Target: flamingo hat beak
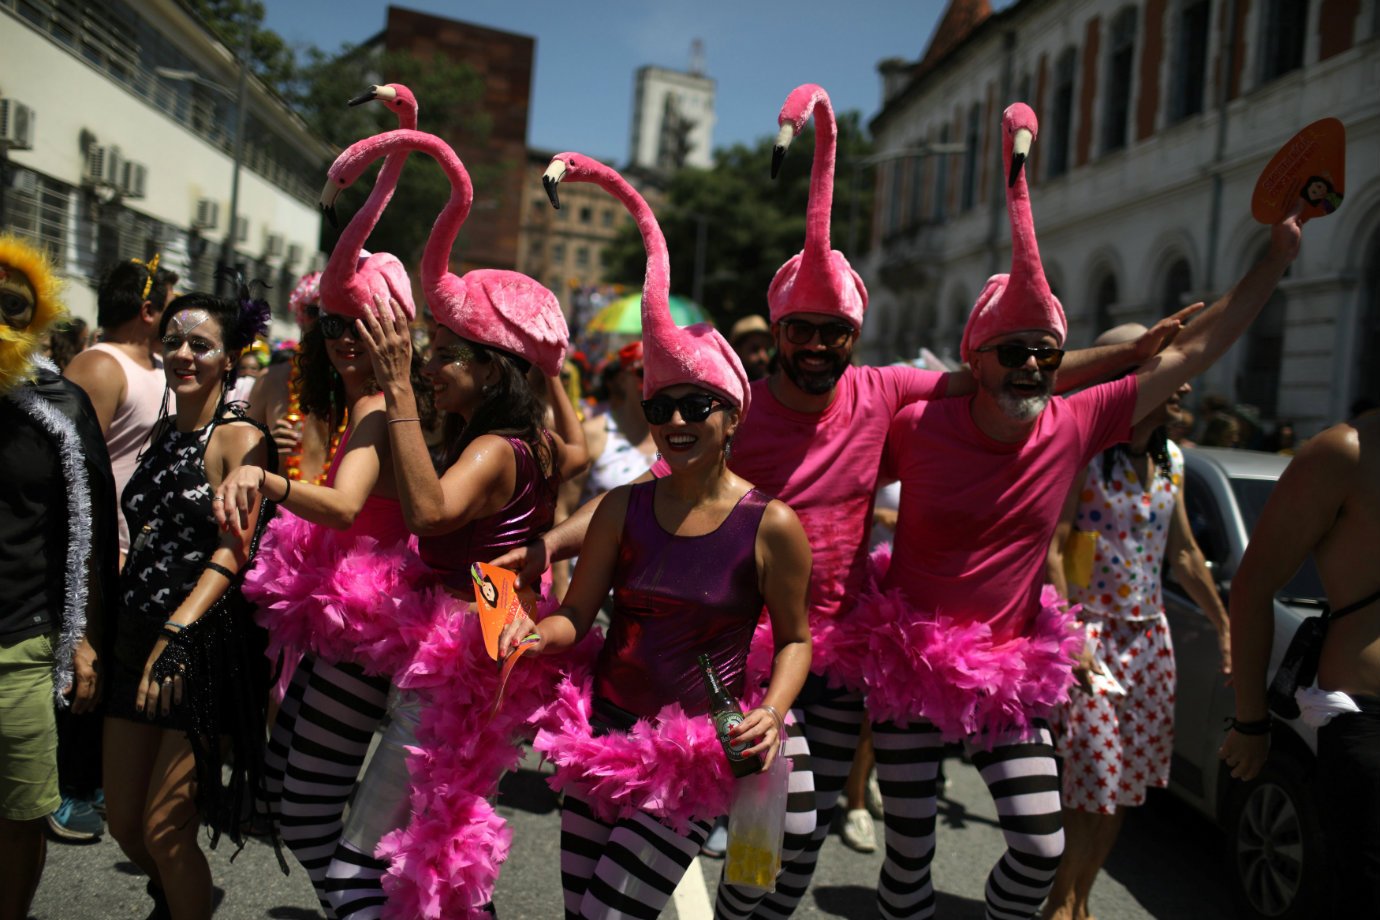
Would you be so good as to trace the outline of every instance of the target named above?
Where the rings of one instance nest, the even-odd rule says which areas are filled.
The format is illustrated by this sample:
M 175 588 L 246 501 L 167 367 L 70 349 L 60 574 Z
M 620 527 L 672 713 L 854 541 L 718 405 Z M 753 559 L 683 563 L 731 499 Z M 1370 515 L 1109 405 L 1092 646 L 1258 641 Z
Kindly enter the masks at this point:
M 1014 186 L 1025 163 L 1033 140 L 1033 133 L 1027 128 L 1017 128 L 1013 136 L 1013 149 L 1008 178 L 1008 187 Z
M 389 90 L 395 94 L 390 88 L 377 85 L 371 85 L 368 90 L 353 98 L 348 101 L 348 105 L 352 107 L 364 104 L 378 98 L 382 98 L 382 91 Z
M 343 190 L 345 184 L 333 177 L 329 177 L 323 189 L 319 201 L 319 205 L 322 215 L 327 218 L 333 228 L 338 228 L 339 224 L 335 208 L 335 203 L 338 197 Z
M 795 126 L 790 122 L 782 124 L 773 148 L 771 171 L 771 178 L 775 179 L 779 172 L 780 167 L 792 142 L 796 136 Z
M 553 207 L 559 211 L 560 205 L 558 194 L 558 186 L 567 171 L 567 167 L 564 161 L 555 158 L 550 164 L 544 173 L 542 178 L 543 186 Z

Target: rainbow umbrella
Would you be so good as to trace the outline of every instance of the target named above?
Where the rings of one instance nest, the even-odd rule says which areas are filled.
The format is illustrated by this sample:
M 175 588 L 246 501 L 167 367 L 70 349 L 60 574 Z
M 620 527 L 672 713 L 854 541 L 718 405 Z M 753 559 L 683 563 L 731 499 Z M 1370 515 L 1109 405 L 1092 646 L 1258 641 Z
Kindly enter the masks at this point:
M 641 334 L 641 293 L 632 293 L 616 299 L 600 310 L 586 325 L 586 332 L 636 336 Z M 669 301 L 671 316 L 676 325 L 683 327 L 701 322 L 708 322 L 712 324 L 712 320 L 703 308 L 688 298 L 671 295 Z

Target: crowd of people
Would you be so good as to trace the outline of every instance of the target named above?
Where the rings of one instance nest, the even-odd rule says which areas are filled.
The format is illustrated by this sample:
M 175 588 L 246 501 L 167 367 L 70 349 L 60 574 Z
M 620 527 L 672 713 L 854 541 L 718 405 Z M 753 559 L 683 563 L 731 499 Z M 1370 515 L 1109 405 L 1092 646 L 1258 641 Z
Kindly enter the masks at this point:
M 862 802 L 873 757 L 886 843 L 875 897 L 881 917 L 932 917 L 935 826 L 943 756 L 957 747 L 977 768 L 993 799 L 1007 849 L 986 878 L 987 917 L 1087 919 L 1089 893 L 1129 810 L 1168 782 L 1176 669 L 1159 583 L 1164 562 L 1213 623 L 1239 705 L 1221 755 L 1236 778 L 1252 778 L 1267 757 L 1268 600 L 1305 554 L 1316 551 L 1328 596 L 1343 605 L 1322 649 L 1317 683 L 1330 708 L 1318 745 L 1346 903 L 1372 905 L 1380 892 L 1380 807 L 1373 731 L 1380 698 L 1374 547 L 1380 546 L 1376 413 L 1308 441 L 1266 509 L 1226 610 L 1189 527 L 1176 439 L 1188 386 L 1247 329 L 1300 249 L 1302 222 L 1295 214 L 1272 228 L 1267 255 L 1219 300 L 1067 350 L 1065 312 L 1044 278 L 1023 166 L 1039 130 L 1033 110 L 1017 102 L 1002 117 L 1012 269 L 987 281 L 966 324 L 958 371 L 853 363 L 869 299 L 862 279 L 830 241 L 836 125 L 827 94 L 814 84 L 794 89 L 779 114 L 778 158 L 813 119 L 815 146 L 805 240 L 765 292 L 769 318 L 746 317 L 725 337 L 708 325 L 674 326 L 667 245 L 649 205 L 614 169 L 576 152 L 556 154 L 542 179 L 554 207 L 563 181 L 595 183 L 632 213 L 646 249 L 641 337 L 608 356 L 591 406 L 556 296 L 515 271 L 450 272 L 451 251 L 475 196 L 467 170 L 444 141 L 415 130 L 417 101 L 405 87 L 387 84 L 365 96 L 398 110 L 401 128 L 353 144 L 333 164 L 323 207 L 380 158 L 386 166 L 321 273 L 305 276 L 287 299 L 301 335 L 289 361 L 262 348 L 269 306 L 238 276 L 228 296 L 186 291 L 157 257 L 114 265 L 99 285 L 99 343 L 83 350 L 75 325 L 44 343 L 63 318 L 60 287 L 42 253 L 18 238 L 0 235 L 0 471 L 5 479 L 0 544 L 0 920 L 25 917 L 43 870 L 46 825 L 76 837 L 108 831 L 148 879 L 152 918 L 208 918 L 213 887 L 200 836 L 266 834 L 291 851 L 329 918 L 486 916 L 512 834 L 493 807 L 499 781 L 530 745 L 551 762 L 561 801 L 561 876 L 566 917 L 657 917 L 697 852 L 724 852 L 714 830 L 733 800 L 731 758 L 790 763 L 779 873 L 767 888 L 719 884 L 716 917 L 789 917 L 805 895 L 845 788 L 855 847 L 876 847 Z M 434 158 L 451 182 L 418 272 L 420 301 L 399 259 L 362 250 L 409 152 Z M 477 563 L 512 569 L 523 604 L 489 649 L 476 608 Z M 702 659 L 747 710 L 726 734 L 715 731 Z M 874 523 L 891 538 L 873 551 Z

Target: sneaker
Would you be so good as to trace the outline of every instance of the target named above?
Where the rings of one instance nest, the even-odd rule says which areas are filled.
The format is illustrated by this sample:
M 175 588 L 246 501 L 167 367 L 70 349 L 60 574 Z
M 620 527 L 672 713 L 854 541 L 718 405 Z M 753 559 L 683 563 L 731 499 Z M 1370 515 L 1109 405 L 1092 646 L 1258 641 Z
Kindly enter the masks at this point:
M 871 853 L 876 851 L 876 840 L 873 819 L 866 809 L 856 809 L 848 811 L 841 833 L 844 843 L 852 849 L 861 853 Z
M 709 836 L 701 848 L 701 854 L 711 858 L 723 858 L 727 848 L 727 823 L 725 819 L 720 819 L 715 825 Z
M 104 829 L 104 822 L 88 801 L 64 797 L 59 808 L 47 818 L 49 829 L 58 840 L 73 842 L 93 841 L 100 837 Z
M 89 802 L 92 808 L 104 819 L 106 814 L 106 803 L 103 788 L 96 790 Z
M 884 808 L 883 799 L 875 772 L 870 775 L 866 785 L 864 798 L 866 809 L 874 819 L 881 820 L 884 816 Z

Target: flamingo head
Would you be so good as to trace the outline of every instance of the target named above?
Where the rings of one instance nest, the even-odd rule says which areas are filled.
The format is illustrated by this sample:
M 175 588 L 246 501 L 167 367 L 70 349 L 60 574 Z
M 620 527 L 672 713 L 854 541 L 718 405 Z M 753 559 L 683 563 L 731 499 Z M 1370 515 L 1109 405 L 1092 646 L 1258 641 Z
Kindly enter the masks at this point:
M 357 106 L 372 101 L 377 101 L 400 113 L 410 112 L 414 117 L 418 109 L 418 104 L 415 96 L 409 88 L 402 84 L 393 83 L 370 86 L 368 90 L 349 100 L 349 106 Z
M 828 97 L 823 88 L 815 84 L 804 84 L 795 88 L 788 97 L 778 116 L 779 131 L 773 149 L 771 175 L 773 179 L 777 177 L 781 165 L 792 142 L 803 130 L 813 113 L 816 106 L 822 99 L 827 106 Z
M 590 181 L 595 171 L 591 166 L 596 163 L 580 153 L 564 152 L 555 155 L 543 175 L 543 186 L 553 207 L 559 211 L 560 207 L 558 192 L 559 183 L 567 177 L 573 181 Z
M 330 167 L 319 200 L 319 206 L 323 215 L 327 218 L 333 228 L 339 226 L 335 205 L 340 194 L 360 177 L 368 167 L 381 154 L 375 153 L 380 143 L 386 143 L 387 132 L 363 142 L 358 142 L 340 155 Z
M 1008 187 L 1014 186 L 1028 157 L 1029 151 L 1038 133 L 1038 121 L 1033 110 L 1024 103 L 1014 103 L 1006 109 L 1003 115 L 1003 139 L 1004 151 L 1009 163 Z

